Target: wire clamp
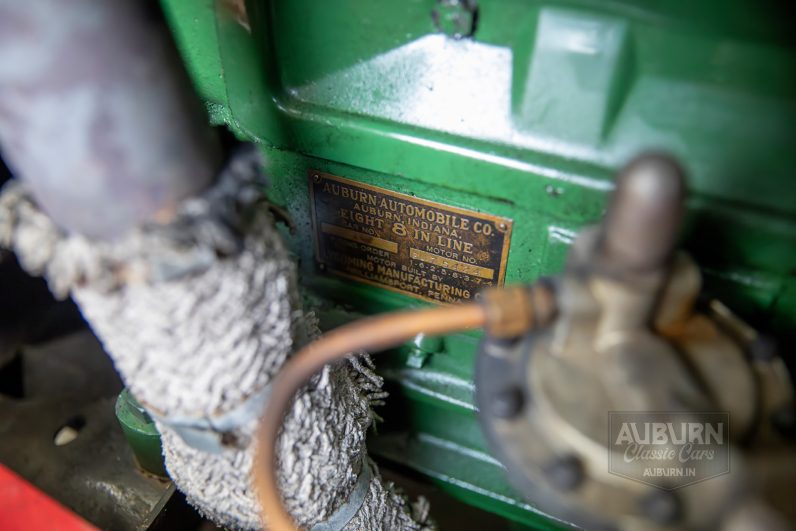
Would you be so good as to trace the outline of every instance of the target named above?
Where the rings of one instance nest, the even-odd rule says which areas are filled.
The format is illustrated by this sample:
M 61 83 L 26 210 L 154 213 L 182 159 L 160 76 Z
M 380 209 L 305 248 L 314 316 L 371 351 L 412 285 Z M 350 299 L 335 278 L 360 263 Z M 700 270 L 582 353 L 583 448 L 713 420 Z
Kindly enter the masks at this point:
M 176 432 L 186 444 L 200 451 L 215 454 L 219 454 L 226 450 L 233 449 L 238 449 L 235 440 L 230 440 L 228 436 L 241 427 L 260 416 L 270 395 L 271 389 L 270 384 L 265 386 L 242 402 L 238 406 L 227 412 L 217 416 L 197 417 L 187 417 L 171 415 L 164 416 L 150 410 L 148 412 L 155 420 Z
M 356 483 L 347 501 L 336 510 L 326 521 L 315 524 L 311 527 L 311 531 L 342 531 L 361 508 L 368 493 L 370 484 L 373 478 L 373 471 L 368 458 L 365 456 L 362 460 L 362 467 Z

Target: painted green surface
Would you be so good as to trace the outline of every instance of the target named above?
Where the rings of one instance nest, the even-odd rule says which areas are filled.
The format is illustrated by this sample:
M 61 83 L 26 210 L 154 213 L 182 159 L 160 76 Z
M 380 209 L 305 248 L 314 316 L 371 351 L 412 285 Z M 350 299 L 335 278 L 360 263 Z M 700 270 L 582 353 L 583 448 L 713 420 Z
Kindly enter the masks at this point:
M 172 31 L 174 39 L 181 52 L 187 68 L 191 74 L 197 92 L 204 100 L 215 103 L 223 103 L 226 98 L 226 93 L 218 48 L 215 19 L 214 0 L 192 0 L 184 1 L 162 2 L 164 13 Z
M 789 17 L 752 0 L 684 2 L 680 1 L 482 0 L 475 37 L 458 42 L 435 32 L 431 16 L 434 0 L 368 2 L 307 0 L 249 1 L 250 32 L 225 15 L 215 16 L 209 0 L 162 0 L 201 96 L 210 102 L 211 119 L 260 144 L 267 161 L 271 199 L 289 211 L 293 229 L 284 231 L 300 262 L 302 279 L 328 327 L 361 314 L 422 305 L 398 294 L 322 275 L 313 262 L 306 172 L 317 169 L 432 200 L 512 218 L 515 222 L 507 268 L 507 282 L 529 281 L 559 272 L 576 231 L 601 219 L 616 167 L 641 150 L 655 149 L 673 152 L 689 170 L 691 193 L 682 242 L 704 268 L 706 288 L 761 329 L 774 333 L 787 345 L 796 327 L 796 182 L 796 63 Z M 380 358 L 379 367 L 394 394 L 371 446 L 376 453 L 419 470 L 467 502 L 535 527 L 549 525 L 509 489 L 487 452 L 476 423 L 472 403 L 472 372 L 477 336 L 464 334 L 445 338 L 443 351 L 417 359 L 408 348 Z
M 154 422 L 144 409 L 125 388 L 118 396 L 115 407 L 115 413 L 124 434 L 140 467 L 150 473 L 158 476 L 167 477 L 162 452 L 160 437 Z

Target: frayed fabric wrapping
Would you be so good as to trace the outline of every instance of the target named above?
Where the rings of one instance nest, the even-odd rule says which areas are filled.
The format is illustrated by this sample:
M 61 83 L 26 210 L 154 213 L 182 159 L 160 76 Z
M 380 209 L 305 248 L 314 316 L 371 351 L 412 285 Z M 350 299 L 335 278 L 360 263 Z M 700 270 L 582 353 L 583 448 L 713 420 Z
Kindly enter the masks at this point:
M 22 183 L 10 182 L 0 195 L 0 244 L 15 251 L 21 264 L 31 273 L 44 276 L 57 297 L 72 294 L 134 396 L 157 415 L 168 473 L 199 511 L 222 526 L 238 529 L 262 528 L 251 476 L 257 418 L 251 415 L 234 428 L 218 434 L 221 450 L 211 454 L 188 444 L 169 424 L 169 418 L 213 419 L 228 413 L 266 388 L 292 351 L 319 334 L 315 317 L 300 308 L 294 265 L 277 232 L 263 199 L 259 157 L 254 150 L 246 150 L 233 157 L 214 187 L 200 197 L 185 201 L 168 224 L 143 225 L 117 242 L 97 242 L 62 232 L 39 210 Z M 279 478 L 286 506 L 299 524 L 310 529 L 334 516 L 348 500 L 366 460 L 365 434 L 373 419 L 371 407 L 383 401 L 382 383 L 365 354 L 341 365 L 324 369 L 297 395 L 284 423 L 279 441 Z M 361 506 L 345 525 L 345 530 L 422 529 L 431 527 L 424 499 L 412 505 L 374 470 Z

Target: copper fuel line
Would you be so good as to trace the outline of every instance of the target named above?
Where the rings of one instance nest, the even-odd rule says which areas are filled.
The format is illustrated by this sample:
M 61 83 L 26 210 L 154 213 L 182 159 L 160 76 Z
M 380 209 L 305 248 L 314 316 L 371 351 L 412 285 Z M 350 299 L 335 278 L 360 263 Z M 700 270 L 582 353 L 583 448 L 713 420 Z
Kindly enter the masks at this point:
M 254 480 L 264 522 L 274 531 L 292 531 L 298 529 L 283 505 L 277 481 L 276 443 L 283 418 L 294 395 L 309 378 L 327 364 L 341 360 L 358 351 L 379 352 L 399 345 L 419 335 L 441 335 L 484 327 L 498 337 L 517 337 L 532 328 L 543 326 L 551 321 L 555 313 L 554 296 L 548 285 L 539 283 L 533 286 L 520 285 L 486 291 L 481 302 L 458 304 L 411 311 L 396 312 L 362 319 L 340 327 L 325 334 L 301 350 L 288 361 L 273 382 L 270 396 L 257 432 L 257 449 L 253 468 Z

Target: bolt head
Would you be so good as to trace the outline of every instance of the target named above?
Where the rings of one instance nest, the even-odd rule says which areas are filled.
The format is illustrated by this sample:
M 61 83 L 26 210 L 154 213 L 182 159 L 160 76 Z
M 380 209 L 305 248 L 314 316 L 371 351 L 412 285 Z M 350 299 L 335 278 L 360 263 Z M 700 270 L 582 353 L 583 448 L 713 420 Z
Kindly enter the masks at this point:
M 471 36 L 475 31 L 477 15 L 477 5 L 475 0 L 438 0 L 437 5 L 432 12 L 432 19 L 437 29 L 441 32 L 455 39 L 460 39 Z
M 577 456 L 571 455 L 563 457 L 557 458 L 546 466 L 543 471 L 545 476 L 554 488 L 561 491 L 570 491 L 576 488 L 582 483 L 585 478 L 585 471 L 582 462 Z
M 673 492 L 659 490 L 651 493 L 644 497 L 640 501 L 640 505 L 643 512 L 648 519 L 660 525 L 670 525 L 678 521 L 681 515 L 682 509 L 680 501 Z
M 418 369 L 422 368 L 430 356 L 430 354 L 417 348 L 413 348 L 406 360 L 406 365 L 413 368 Z
M 754 361 L 758 361 L 766 363 L 773 361 L 777 356 L 777 346 L 774 340 L 770 337 L 758 334 L 749 346 L 749 352 L 751 357 Z
M 509 419 L 518 415 L 521 411 L 525 402 L 523 392 L 517 387 L 509 387 L 498 392 L 493 396 L 490 402 L 490 412 L 498 418 Z

